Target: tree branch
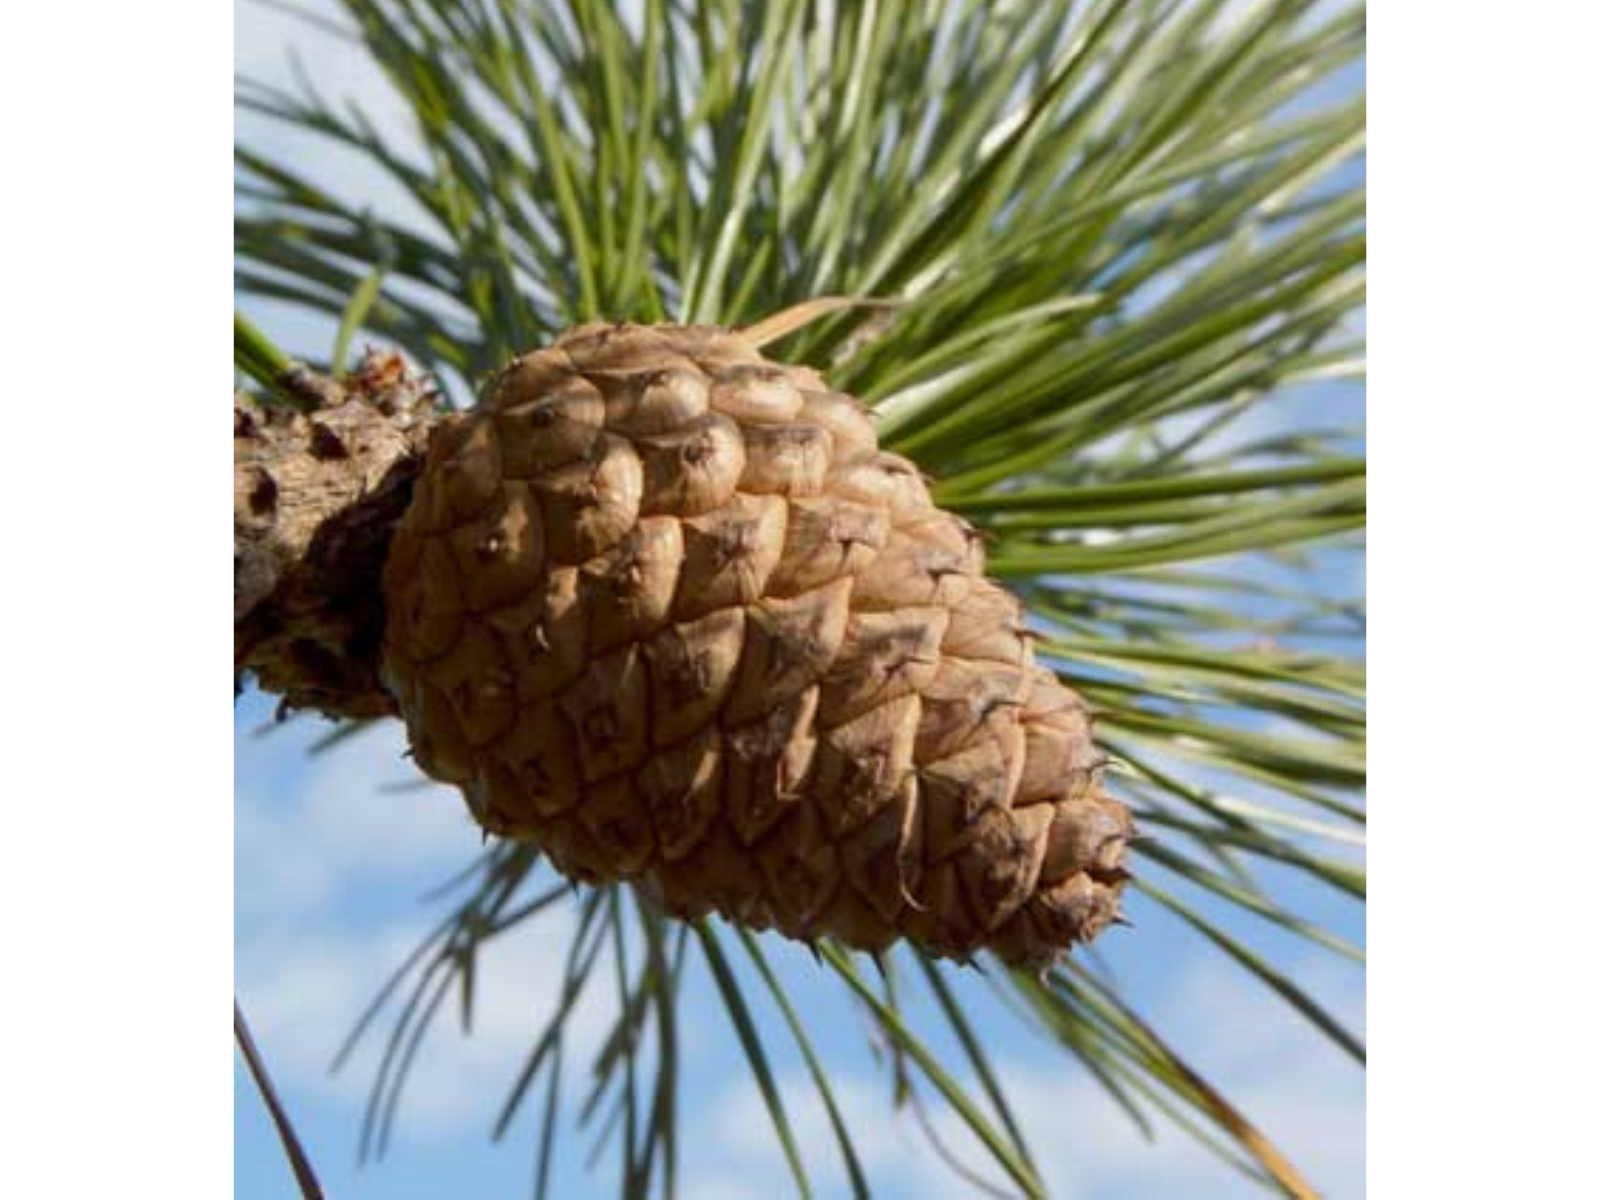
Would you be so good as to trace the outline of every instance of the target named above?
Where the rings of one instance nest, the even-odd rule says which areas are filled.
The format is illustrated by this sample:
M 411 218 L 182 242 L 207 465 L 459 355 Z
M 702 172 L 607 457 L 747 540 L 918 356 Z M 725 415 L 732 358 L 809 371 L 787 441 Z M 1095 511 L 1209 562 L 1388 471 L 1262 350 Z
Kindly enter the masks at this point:
M 398 354 L 370 351 L 355 372 L 338 382 L 298 367 L 298 374 L 335 402 L 307 413 L 267 406 L 242 393 L 234 399 L 234 574 L 235 672 L 253 671 L 265 689 L 281 694 L 289 707 L 311 707 L 334 716 L 377 716 L 394 712 L 393 703 L 378 681 L 377 661 L 383 626 L 381 575 L 394 525 L 405 510 L 430 427 L 436 422 L 433 392 L 426 379 L 411 374 Z

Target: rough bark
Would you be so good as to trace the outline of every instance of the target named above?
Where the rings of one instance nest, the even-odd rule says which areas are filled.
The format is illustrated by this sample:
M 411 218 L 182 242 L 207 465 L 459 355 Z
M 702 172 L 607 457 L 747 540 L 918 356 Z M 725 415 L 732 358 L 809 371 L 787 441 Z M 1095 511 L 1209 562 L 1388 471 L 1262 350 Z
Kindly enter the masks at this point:
M 235 674 L 250 671 L 289 708 L 308 707 L 335 716 L 375 716 L 395 713 L 395 705 L 378 681 L 378 656 L 383 630 L 381 572 L 395 525 L 408 504 L 428 432 L 436 418 L 433 394 L 423 379 L 409 373 L 398 355 L 372 352 L 352 375 L 337 381 L 298 368 L 285 378 L 285 386 L 303 400 L 304 411 L 262 404 L 240 393 L 234 399 L 234 564 Z

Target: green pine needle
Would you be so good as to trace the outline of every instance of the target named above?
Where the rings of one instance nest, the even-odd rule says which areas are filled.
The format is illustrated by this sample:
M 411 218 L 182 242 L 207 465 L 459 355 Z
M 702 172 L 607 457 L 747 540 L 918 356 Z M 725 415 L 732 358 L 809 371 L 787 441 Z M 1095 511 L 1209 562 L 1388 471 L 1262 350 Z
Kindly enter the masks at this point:
M 1366 514 L 1362 393 L 1365 228 L 1362 8 L 1329 15 L 1310 0 L 1059 0 L 997 5 L 970 0 L 639 0 L 341 0 L 342 20 L 306 27 L 375 63 L 410 122 L 405 136 L 337 96 L 339 80 L 238 84 L 236 281 L 242 307 L 283 303 L 322 320 L 328 341 L 287 351 L 236 316 L 235 369 L 269 395 L 293 361 L 341 368 L 358 333 L 403 349 L 462 403 L 509 357 L 580 321 L 685 319 L 741 324 L 823 294 L 894 302 L 833 312 L 785 341 L 782 350 L 873 405 L 886 446 L 915 458 L 941 503 L 973 521 L 988 543 L 990 568 L 1026 599 L 1038 653 L 1095 707 L 1099 740 L 1119 763 L 1109 783 L 1159 841 L 1142 852 L 1141 891 L 1355 1058 L 1365 1051 L 1308 987 L 1246 943 L 1247 931 L 1271 929 L 1350 962 L 1362 951 L 1306 912 L 1364 900 L 1364 609 L 1354 583 L 1330 584 L 1356 566 Z M 767 1047 L 785 1030 L 821 1100 L 855 1195 L 871 1183 L 833 1093 L 830 1062 L 761 939 L 741 930 L 738 971 L 713 925 L 674 926 L 620 892 L 583 890 L 556 1010 L 531 1043 L 494 1131 L 503 1136 L 542 1075 L 536 1192 L 548 1191 L 573 1069 L 566 1022 L 598 992 L 615 991 L 617 1022 L 590 1066 L 586 1104 L 627 1195 L 674 1194 L 677 1168 L 678 1002 L 688 963 L 702 959 L 801 1191 L 814 1149 L 798 1141 Z M 1000 1002 L 1086 1071 L 1144 1129 L 1164 1117 L 1266 1186 L 1295 1177 L 1268 1141 L 1170 1048 L 1109 981 L 1074 964 L 1043 982 L 1005 971 L 988 979 Z M 1013 1105 L 952 967 L 922 961 L 927 1007 L 868 987 L 854 958 L 825 944 L 821 976 L 845 990 L 883 1038 L 893 1079 L 910 1098 L 923 1083 L 1017 1190 L 1043 1193 Z M 532 850 L 495 844 L 454 888 L 461 900 L 362 1015 L 350 1045 L 396 1009 L 362 1131 L 363 1153 L 383 1150 L 411 1061 L 445 997 L 458 993 L 468 1019 L 482 945 L 563 902 L 571 889 L 540 880 Z M 375 209 L 262 133 L 266 128 L 355 157 L 391 185 L 396 202 Z M 961 1060 L 940 1062 L 927 1045 L 934 1026 L 953 1035 Z M 757 978 L 774 1005 L 758 1012 L 744 992 Z M 1287 873 L 1300 882 L 1294 907 L 1273 889 Z

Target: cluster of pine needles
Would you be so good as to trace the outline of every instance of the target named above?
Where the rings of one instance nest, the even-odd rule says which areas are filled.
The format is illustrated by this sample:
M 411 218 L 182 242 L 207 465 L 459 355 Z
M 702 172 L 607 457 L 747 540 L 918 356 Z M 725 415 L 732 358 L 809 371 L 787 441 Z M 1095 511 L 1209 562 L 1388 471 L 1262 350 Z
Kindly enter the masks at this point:
M 588 319 L 744 324 L 820 294 L 888 298 L 892 308 L 843 308 L 781 343 L 782 358 L 813 364 L 874 407 L 886 448 L 912 457 L 935 482 L 935 499 L 984 531 L 993 572 L 1026 600 L 1042 657 L 1093 705 L 1117 792 L 1144 830 L 1130 910 L 1168 913 L 1360 1061 L 1365 1048 L 1324 1003 L 1251 941 L 1267 929 L 1357 964 L 1363 952 L 1331 929 L 1364 901 L 1364 606 L 1335 586 L 1358 566 L 1365 512 L 1361 402 L 1364 229 L 1364 13 L 1296 0 L 1037 0 L 637 0 L 342 0 L 337 18 L 307 17 L 306 38 L 336 39 L 380 69 L 409 123 L 403 138 L 307 71 L 291 89 L 241 80 L 236 232 L 239 303 L 261 323 L 286 307 L 320 316 L 339 331 L 320 369 L 339 370 L 358 335 L 400 348 L 461 404 L 508 358 Z M 358 1022 L 357 1039 L 392 1015 L 361 1140 L 371 1154 L 388 1142 L 410 1066 L 434 1018 L 453 996 L 469 1025 L 484 944 L 560 905 L 577 906 L 556 1008 L 513 1077 L 495 1136 L 528 1110 L 545 1195 L 572 1086 L 568 1023 L 586 999 L 609 988 L 616 1019 L 588 1068 L 575 1115 L 615 1159 L 622 1195 L 675 1194 L 679 1160 L 680 993 L 687 972 L 706 971 L 750 1068 L 799 1189 L 811 1195 L 811 1147 L 800 1144 L 775 1064 L 784 1040 L 818 1093 L 855 1195 L 870 1187 L 826 1061 L 767 940 L 721 922 L 669 923 L 623 889 L 572 889 L 524 845 L 492 844 L 441 896 L 449 911 Z M 1269 1187 L 1308 1187 L 1254 1124 L 1179 1055 L 1093 953 L 1038 978 L 991 963 L 967 972 L 898 947 L 875 962 L 821 942 L 819 968 L 858 1003 L 899 1099 L 934 1133 L 928 1104 L 943 1104 L 971 1134 L 977 1157 L 934 1142 L 972 1183 L 1003 1194 L 1042 1195 L 1045 1185 L 973 1007 L 995 1001 L 1086 1069 L 1141 1128 L 1173 1121 Z M 299 164 L 321 158 L 382 175 L 397 201 L 382 211 Z M 269 390 L 287 356 L 245 322 L 235 346 L 238 368 Z

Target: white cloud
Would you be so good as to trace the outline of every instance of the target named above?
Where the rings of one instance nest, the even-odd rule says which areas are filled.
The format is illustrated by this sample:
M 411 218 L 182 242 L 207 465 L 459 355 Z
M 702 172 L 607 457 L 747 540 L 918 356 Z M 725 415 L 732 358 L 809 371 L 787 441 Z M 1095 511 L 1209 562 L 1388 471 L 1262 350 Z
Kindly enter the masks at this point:
M 901 1172 L 922 1148 L 908 1122 L 891 1119 L 891 1095 L 887 1076 L 830 1074 L 829 1083 L 861 1164 L 869 1177 Z M 710 1106 L 706 1121 L 721 1169 L 748 1172 L 749 1179 L 769 1181 L 787 1177 L 789 1171 L 762 1095 L 746 1074 Z M 847 1190 L 848 1177 L 833 1128 L 810 1075 L 798 1073 L 781 1079 L 785 1110 L 790 1120 L 796 1143 L 802 1148 L 811 1181 L 826 1194 Z M 697 1180 L 687 1194 L 701 1194 Z
M 254 762 L 244 764 L 236 781 L 235 876 L 240 908 L 253 919 L 304 911 L 326 904 L 341 893 L 381 882 L 413 889 L 432 884 L 467 862 L 481 841 L 456 790 L 441 786 L 413 787 L 421 778 L 404 757 L 405 735 L 397 722 L 383 722 L 321 756 L 307 759 L 304 775 L 289 789 L 274 789 L 264 784 Z M 286 756 L 305 754 L 303 738 L 262 749 Z
M 1178 1046 L 1203 1046 L 1207 1055 L 1198 1067 L 1236 1073 L 1297 1054 L 1317 1037 L 1305 1020 L 1229 960 L 1209 953 L 1196 957 L 1156 1013 L 1160 1029 Z M 1350 965 L 1329 965 L 1332 960 L 1318 957 L 1291 964 L 1286 972 L 1308 993 L 1317 996 L 1330 1013 L 1360 1036 L 1364 1027 L 1365 996 L 1358 970 Z M 1320 1047 L 1322 1043 L 1314 1040 L 1309 1045 Z
M 465 862 L 478 840 L 451 790 L 386 792 L 382 783 L 409 777 L 398 729 L 375 730 L 309 763 L 299 781 L 264 804 L 244 786 L 237 807 L 242 910 L 251 915 L 239 944 L 239 992 L 285 1085 L 336 1102 L 354 1116 L 364 1100 L 387 1025 L 340 1077 L 328 1078 L 326 1066 L 354 1019 L 423 931 L 422 915 L 412 902 L 419 889 Z M 1296 1015 L 1223 960 L 1205 956 L 1157 997 L 1134 998 L 1202 1073 L 1235 1099 L 1310 1177 L 1336 1198 L 1360 1195 L 1364 1143 L 1362 1077 Z M 460 1036 L 455 997 L 448 1000 L 418 1063 L 402 1109 L 402 1133 L 440 1136 L 486 1129 L 536 1032 L 553 1008 L 573 925 L 571 905 L 562 905 L 490 946 L 482 965 L 475 1032 Z M 1008 1032 L 991 1049 L 1053 1189 L 1063 1195 L 1243 1194 L 1239 1179 L 1176 1129 L 1152 1146 L 1065 1055 L 1024 1059 Z M 685 1139 L 693 1195 L 761 1196 L 788 1173 L 758 1090 L 742 1075 L 701 1109 L 695 1125 L 708 1136 Z M 846 1069 L 833 1078 L 837 1100 L 871 1179 L 913 1194 L 951 1194 L 951 1178 L 907 1113 L 893 1114 L 884 1076 Z M 784 1078 L 785 1101 L 820 1190 L 827 1195 L 847 1188 L 831 1125 L 808 1076 L 798 1072 Z M 1351 1027 L 1362 1028 L 1363 993 L 1354 972 L 1307 963 L 1291 970 Z M 587 1061 L 614 1012 L 614 990 L 601 978 L 573 1017 L 573 1062 Z M 691 1064 L 727 1033 L 682 1011 L 685 1059 Z M 930 1094 L 929 1101 L 947 1141 L 987 1176 L 995 1170 Z M 351 899 L 370 907 L 376 900 L 397 911 L 358 931 L 349 928 Z
M 1344 1200 L 1364 1194 L 1364 1081 L 1360 1070 L 1258 986 L 1213 960 L 1202 960 L 1173 987 L 1162 1009 L 1160 1027 L 1197 1070 L 1233 1100 L 1327 1197 Z M 1063 1053 L 1046 1061 L 990 1050 L 1051 1193 L 1078 1198 L 1166 1196 L 1249 1196 L 1258 1191 L 1190 1137 L 1171 1126 L 1160 1127 L 1157 1141 L 1149 1142 L 1091 1079 Z M 893 1113 L 883 1076 L 845 1072 L 831 1080 L 870 1179 L 890 1195 L 968 1195 L 927 1143 L 908 1112 Z M 711 1106 L 708 1124 L 716 1157 L 704 1164 L 708 1185 L 720 1196 L 760 1196 L 788 1172 L 763 1102 L 752 1084 L 742 1078 Z M 783 1080 L 785 1104 L 819 1190 L 831 1195 L 846 1182 L 825 1114 L 808 1077 L 795 1074 Z M 1000 1172 L 958 1120 L 928 1092 L 940 1136 L 961 1161 L 1001 1186 Z M 1360 1027 L 1361 989 L 1348 975 L 1319 980 L 1336 1011 Z M 699 1195 L 699 1177 L 691 1174 L 688 1192 Z
M 237 968 L 239 993 L 254 1030 L 281 1083 L 304 1098 L 321 1097 L 353 1111 L 365 1101 L 394 1018 L 410 993 L 402 990 L 341 1072 L 329 1074 L 332 1059 L 360 1013 L 423 934 L 422 925 L 394 923 L 373 934 L 320 930 L 292 938 L 264 938 L 243 946 Z M 575 930 L 570 908 L 558 907 L 488 943 L 479 958 L 471 1034 L 462 1033 L 458 993 L 452 992 L 439 1010 L 409 1078 L 401 1105 L 401 1132 L 439 1137 L 489 1127 L 535 1036 L 555 1008 L 560 990 L 559 964 Z M 614 993 L 603 985 L 587 995 L 568 1021 L 567 1050 L 581 1060 L 592 1054 L 615 1016 Z
M 332 1058 L 352 1025 L 392 972 L 447 909 L 418 903 L 418 895 L 464 867 L 479 850 L 480 838 L 454 788 L 391 789 L 418 776 L 402 757 L 404 733 L 391 721 L 319 756 L 302 759 L 312 728 L 240 753 L 235 804 L 236 988 L 280 1086 L 302 1096 L 331 1100 L 354 1114 L 365 1100 L 396 1006 L 392 1005 L 352 1062 L 337 1077 L 327 1074 Z M 457 996 L 447 999 L 419 1056 L 402 1105 L 402 1129 L 434 1134 L 488 1127 L 534 1035 L 554 1009 L 560 986 L 560 967 L 574 932 L 573 905 L 560 903 L 491 941 L 480 955 L 471 1035 L 462 1036 Z M 591 1054 L 615 1014 L 615 992 L 601 979 L 569 1019 L 568 1050 L 579 1055 Z M 271 782 L 285 761 L 297 767 L 285 781 Z

